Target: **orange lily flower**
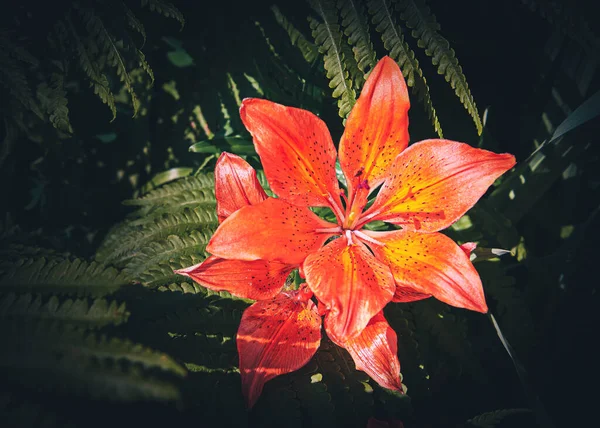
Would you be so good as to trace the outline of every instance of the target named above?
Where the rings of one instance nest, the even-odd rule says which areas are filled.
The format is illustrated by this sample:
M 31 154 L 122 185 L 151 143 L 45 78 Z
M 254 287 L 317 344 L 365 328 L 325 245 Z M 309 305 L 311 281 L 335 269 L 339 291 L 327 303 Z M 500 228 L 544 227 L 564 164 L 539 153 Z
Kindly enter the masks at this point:
M 332 340 L 349 351 L 358 366 L 384 387 L 401 390 L 395 334 L 384 319 L 381 311 L 388 302 L 409 302 L 433 296 L 451 305 L 481 312 L 487 312 L 481 281 L 468 256 L 470 249 L 461 247 L 438 231 L 448 227 L 472 207 L 496 179 L 516 163 L 511 154 L 497 154 L 449 140 L 427 140 L 408 146 L 408 92 L 399 66 L 386 56 L 373 69 L 348 119 L 339 147 L 339 161 L 347 183 L 347 193 L 341 191 L 335 172 L 337 153 L 326 125 L 311 112 L 259 99 L 244 99 L 240 111 L 242 120 L 252 136 L 271 188 L 278 198 L 266 198 L 245 168 L 230 160 L 234 178 L 216 178 L 220 225 L 206 248 L 213 255 L 202 264 L 179 271 L 209 288 L 224 289 L 243 297 L 272 300 L 253 304 L 282 309 L 297 319 L 310 307 L 311 320 L 316 309 L 309 304 L 311 292 L 318 299 L 320 312 L 325 315 L 325 330 Z M 257 398 L 264 382 L 275 375 L 295 370 L 310 352 L 315 353 L 316 334 L 311 336 L 311 346 L 300 346 L 302 358 L 297 358 L 282 347 L 275 347 L 284 354 L 269 359 L 265 366 L 255 366 L 251 375 L 242 373 L 242 377 L 260 375 L 253 397 Z M 282 297 L 283 278 L 299 265 L 309 290 Z M 363 228 L 367 223 L 378 220 L 401 226 L 400 230 L 377 233 Z M 263 365 L 265 360 L 255 358 L 259 352 L 237 343 L 241 360 Z M 323 220 L 310 210 L 310 206 L 330 208 L 338 221 L 334 224 Z M 252 324 L 242 320 L 241 331 L 249 337 L 267 337 L 258 323 L 256 336 L 246 328 Z M 286 338 L 305 326 L 284 322 Z M 372 206 L 367 207 L 368 195 L 379 189 Z M 253 196 L 237 197 L 245 185 Z M 291 309 L 290 299 L 302 302 L 298 309 Z M 226 186 L 230 186 L 235 195 L 227 196 Z M 311 335 L 320 321 L 311 324 Z M 268 338 L 282 344 L 280 338 Z M 245 352 L 253 356 L 246 360 Z

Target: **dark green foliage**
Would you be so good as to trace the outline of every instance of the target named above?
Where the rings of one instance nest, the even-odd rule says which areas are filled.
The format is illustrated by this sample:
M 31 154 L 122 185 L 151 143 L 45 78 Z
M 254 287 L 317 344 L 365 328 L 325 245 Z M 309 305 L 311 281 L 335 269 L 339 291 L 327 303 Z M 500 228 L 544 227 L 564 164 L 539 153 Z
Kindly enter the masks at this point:
M 347 55 L 348 51 L 346 47 L 346 42 L 342 39 L 339 26 L 337 23 L 337 11 L 333 0 L 315 0 L 310 3 L 320 18 L 322 22 L 310 18 L 310 24 L 316 45 L 319 46 L 319 52 L 323 55 L 324 65 L 327 72 L 327 78 L 330 80 L 329 87 L 333 89 L 332 96 L 338 99 L 338 107 L 340 117 L 345 118 L 349 113 L 355 103 L 356 95 L 352 87 L 351 72 L 356 65 L 354 58 Z
M 522 427 L 553 419 L 556 426 L 588 426 L 595 398 L 585 393 L 597 371 L 591 332 L 598 323 L 598 282 L 593 280 L 598 240 L 598 122 L 593 120 L 553 141 L 556 126 L 598 88 L 594 30 L 575 5 L 552 1 L 522 2 L 551 22 L 551 26 L 520 4 L 489 2 L 468 6 L 483 14 L 468 19 L 465 5 L 434 0 L 320 0 L 290 3 L 170 2 L 155 0 L 66 0 L 44 8 L 11 7 L 0 18 L 0 163 L 1 167 L 0 276 L 0 426 L 106 426 L 365 427 L 370 416 L 383 421 L 401 420 L 405 427 Z M 245 410 L 241 390 L 235 334 L 244 311 L 253 302 L 206 288 L 172 271 L 204 261 L 205 247 L 217 226 L 213 168 L 223 150 L 241 155 L 257 169 L 260 183 L 269 185 L 237 110 L 245 97 L 259 97 L 312 111 L 326 122 L 336 143 L 343 132 L 341 117 L 346 119 L 371 69 L 384 54 L 398 62 L 412 90 L 411 137 L 441 135 L 441 121 L 447 137 L 497 152 L 516 153 L 518 162 L 472 210 L 444 233 L 458 242 L 477 242 L 480 249 L 509 249 L 502 257 L 489 252 L 475 260 L 489 308 L 515 355 L 509 357 L 487 315 L 452 308 L 433 299 L 386 306 L 384 315 L 396 333 L 405 395 L 384 391 L 363 372 L 357 371 L 348 353 L 324 336 L 317 354 L 300 370 L 268 381 L 254 410 Z M 481 122 L 474 97 L 480 105 L 492 105 Z

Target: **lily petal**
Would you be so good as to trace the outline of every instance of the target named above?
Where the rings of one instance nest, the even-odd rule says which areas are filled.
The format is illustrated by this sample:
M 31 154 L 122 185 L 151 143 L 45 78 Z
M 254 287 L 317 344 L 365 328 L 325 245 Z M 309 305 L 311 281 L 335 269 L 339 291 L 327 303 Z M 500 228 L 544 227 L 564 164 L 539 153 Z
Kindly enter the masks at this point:
M 402 285 L 396 284 L 397 286 L 392 301 L 399 303 L 407 303 L 422 300 L 431 297 L 431 294 L 427 294 L 420 292 L 413 288 Z
M 411 231 L 398 230 L 391 232 L 365 232 L 386 245 L 372 247 L 374 254 L 389 266 L 393 274 L 398 287 L 409 287 L 416 291 L 433 296 L 439 300 L 453 306 L 486 313 L 488 309 L 486 304 L 481 281 L 479 275 L 473 266 L 464 250 L 448 237 L 440 233 L 425 234 Z
M 397 353 L 397 336 L 395 332 L 389 325 L 385 319 L 382 312 L 380 312 L 372 318 L 360 335 L 343 343 L 337 344 L 348 350 L 354 361 L 357 369 L 365 372 L 382 387 L 398 391 L 402 391 L 400 376 L 400 364 Z M 325 324 L 327 330 L 329 320 L 327 318 Z
M 333 233 L 317 232 L 322 229 L 335 229 L 337 226 L 320 218 L 307 208 L 292 205 L 280 199 L 269 198 L 259 204 L 243 207 L 236 211 L 219 226 L 206 248 L 211 254 L 225 259 L 250 260 L 264 259 L 294 265 L 300 264 L 308 254 L 318 250 Z
M 341 139 L 339 152 L 340 164 L 346 177 L 349 188 L 349 198 L 354 201 L 356 192 L 359 188 L 367 190 L 361 199 L 365 200 L 369 190 L 374 189 L 385 180 L 394 159 L 407 147 L 409 139 L 408 126 L 408 112 L 410 105 L 406 84 L 399 67 L 396 62 L 389 57 L 383 57 L 369 75 L 360 95 L 347 120 L 345 130 Z M 363 208 L 358 205 L 357 210 Z
M 216 163 L 215 170 L 215 194 L 217 202 L 217 214 L 220 223 L 235 211 L 244 206 L 256 204 L 266 199 L 267 195 L 257 179 L 256 172 L 248 163 L 239 156 L 225 152 L 223 152 Z
M 280 292 L 287 278 L 294 266 L 277 262 L 272 262 L 263 260 L 247 261 L 223 259 L 215 256 L 211 256 L 199 264 L 184 269 L 176 270 L 175 273 L 189 277 L 201 285 L 215 291 L 225 290 L 237 296 L 254 300 L 264 300 L 273 298 Z
M 329 310 L 326 318 L 328 323 L 327 333 L 335 341 L 342 343 L 359 335 L 370 321 L 393 297 L 395 286 L 390 269 L 371 254 L 363 244 L 349 245 L 346 238 L 342 237 L 331 242 L 317 252 L 309 255 L 303 265 L 303 269 L 307 284 L 317 297 L 324 305 L 324 310 Z
M 472 207 L 498 177 L 515 165 L 515 157 L 509 154 L 498 154 L 488 151 L 471 147 L 467 144 L 446 140 L 433 139 L 415 143 L 398 156 L 394 162 L 388 179 L 382 187 L 374 203 L 362 216 L 361 225 L 369 221 L 381 220 L 401 225 L 406 230 L 416 230 L 422 232 L 434 232 L 448 227 L 456 221 Z
M 315 115 L 308 111 L 282 105 L 261 99 L 251 98 L 243 100 L 240 110 L 241 120 L 252 135 L 256 150 L 259 155 L 271 188 L 279 197 L 293 204 L 301 206 L 330 206 L 334 203 L 341 207 L 339 196 L 340 190 L 335 171 L 336 151 L 326 124 Z
M 295 371 L 308 363 L 320 345 L 321 335 L 321 320 L 312 301 L 301 297 L 302 292 L 285 292 L 272 299 L 257 302 L 244 311 L 237 334 L 237 345 L 239 356 L 239 365 L 242 381 L 242 390 L 248 408 L 252 408 L 259 397 L 266 382 L 279 375 Z

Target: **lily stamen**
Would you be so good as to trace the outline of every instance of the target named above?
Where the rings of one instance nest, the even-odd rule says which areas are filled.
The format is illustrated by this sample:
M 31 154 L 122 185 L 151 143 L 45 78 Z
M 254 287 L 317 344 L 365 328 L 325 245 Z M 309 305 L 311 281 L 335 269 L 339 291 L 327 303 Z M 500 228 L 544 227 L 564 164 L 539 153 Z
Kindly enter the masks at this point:
M 316 229 L 315 232 L 318 233 L 341 233 L 342 231 L 341 227 L 337 226 L 339 227 L 325 228 Z
M 328 195 L 328 200 L 330 207 L 336 216 L 337 219 L 339 224 L 343 224 L 345 220 L 345 218 L 344 214 L 339 206 L 333 199 L 331 195 Z
M 353 245 L 354 245 L 352 238 L 352 232 L 351 230 L 347 230 L 345 231 L 345 235 L 346 237 L 348 242 L 348 246 Z
M 379 241 L 369 236 L 363 232 L 355 229 L 354 233 L 356 236 L 366 241 L 379 246 L 385 246 L 385 243 Z

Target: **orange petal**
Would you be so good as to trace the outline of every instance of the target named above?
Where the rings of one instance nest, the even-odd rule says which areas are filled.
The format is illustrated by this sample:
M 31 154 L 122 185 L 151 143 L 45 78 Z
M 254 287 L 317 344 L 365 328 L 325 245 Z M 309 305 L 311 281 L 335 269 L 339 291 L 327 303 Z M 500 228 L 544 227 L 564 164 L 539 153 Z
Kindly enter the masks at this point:
M 405 230 L 417 230 L 423 232 L 433 232 L 446 228 L 456 221 L 477 202 L 495 180 L 515 164 L 515 157 L 509 154 L 497 154 L 481 149 L 473 148 L 466 144 L 452 141 L 435 139 L 415 143 L 398 156 L 394 162 L 388 179 L 382 187 L 374 203 L 362 216 L 361 224 L 374 220 L 381 220 L 401 225 Z
M 456 243 L 446 236 L 440 233 L 427 234 L 400 230 L 391 232 L 364 232 L 385 245 L 371 247 L 376 256 L 390 267 L 398 287 L 409 287 L 413 290 L 427 295 L 431 295 L 440 300 L 453 306 L 472 310 L 484 313 L 488 311 L 480 278 L 465 252 Z
M 256 175 L 256 171 L 244 160 L 239 156 L 225 152 L 223 152 L 216 163 L 215 170 L 215 194 L 217 202 L 217 214 L 220 223 L 231 214 L 243 206 L 256 204 L 265 200 L 267 196 L 259 182 Z
M 225 290 L 236 296 L 256 300 L 263 300 L 275 297 L 281 290 L 289 274 L 295 266 L 262 260 L 249 261 L 229 260 L 211 256 L 201 263 L 184 269 L 176 270 L 175 273 L 187 276 L 203 286 L 215 291 Z
M 320 218 L 307 208 L 294 206 L 280 199 L 269 198 L 259 204 L 243 207 L 234 213 L 223 222 L 216 231 L 206 248 L 208 252 L 221 258 L 243 260 L 271 260 L 293 265 L 299 265 L 309 253 L 317 251 L 332 234 L 316 232 L 320 229 L 330 229 L 337 226 Z
M 385 319 L 382 312 L 380 312 L 372 318 L 360 335 L 343 343 L 336 343 L 348 350 L 354 361 L 357 369 L 365 372 L 382 387 L 398 391 L 402 391 L 400 376 L 400 365 L 397 353 L 397 336 L 395 332 L 389 325 Z M 325 327 L 328 332 L 329 319 L 326 318 Z
M 392 300 L 394 302 L 401 303 L 405 303 L 422 300 L 431 297 L 431 295 L 422 293 L 418 291 L 413 288 L 402 285 L 397 284 L 394 296 Z
M 356 245 L 350 245 L 344 236 L 331 242 L 316 253 L 310 254 L 306 259 L 303 266 L 307 284 L 324 306 L 324 311 L 329 310 L 327 317 L 329 327 L 326 332 L 334 341 L 343 342 L 360 334 L 374 315 L 381 311 L 386 304 L 392 299 L 395 287 L 391 273 L 388 267 L 373 257 L 366 247 L 360 243 Z
M 257 302 L 244 311 L 237 334 L 237 345 L 239 356 L 239 365 L 242 381 L 242 390 L 248 408 L 252 408 L 259 397 L 266 382 L 279 375 L 292 372 L 304 366 L 313 356 L 320 345 L 321 333 L 321 320 L 312 301 L 302 297 L 302 292 L 281 293 L 274 299 Z
M 354 200 L 354 194 L 358 188 L 373 189 L 383 182 L 394 159 L 407 147 L 409 139 L 408 128 L 408 111 L 410 106 L 406 84 L 399 67 L 393 59 L 384 56 L 370 73 L 357 102 L 349 115 L 339 148 L 340 163 L 348 182 L 350 199 Z
M 304 206 L 329 206 L 333 203 L 340 207 L 339 196 L 340 191 L 335 171 L 336 151 L 327 127 L 323 121 L 313 114 L 305 110 L 285 106 L 261 99 L 250 98 L 243 101 L 240 110 L 242 121 L 253 137 L 255 148 L 259 155 L 271 188 L 279 197 L 293 204 Z

